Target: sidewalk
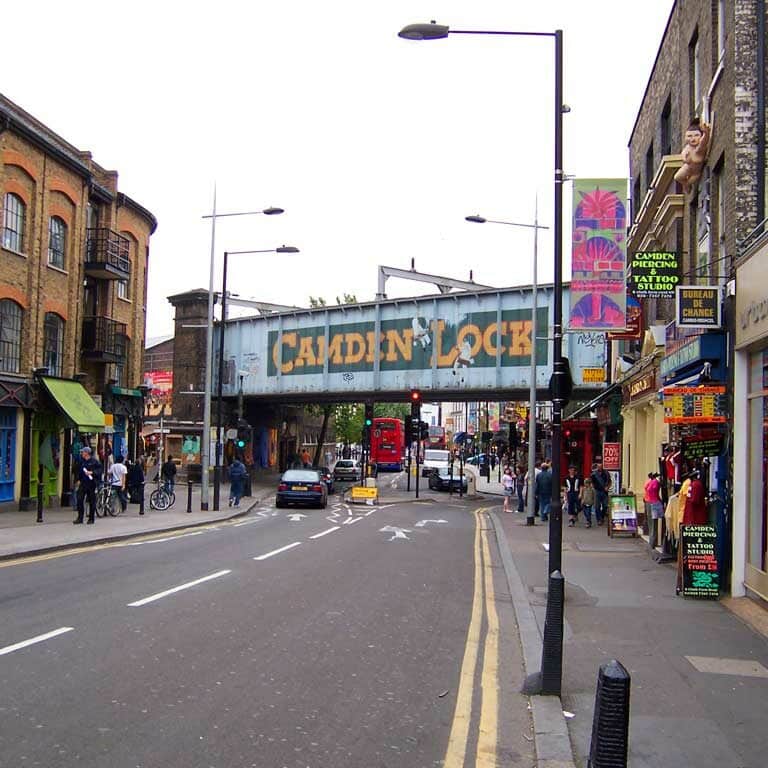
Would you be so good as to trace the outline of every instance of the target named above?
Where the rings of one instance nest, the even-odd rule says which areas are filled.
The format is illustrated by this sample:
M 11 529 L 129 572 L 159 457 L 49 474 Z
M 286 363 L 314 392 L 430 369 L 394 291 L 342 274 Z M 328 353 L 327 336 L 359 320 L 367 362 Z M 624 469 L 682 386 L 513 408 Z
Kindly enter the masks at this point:
M 174 530 L 222 520 L 244 514 L 263 500 L 274 496 L 278 475 L 265 473 L 252 483 L 252 496 L 243 498 L 239 508 L 228 507 L 229 483 L 222 483 L 220 491 L 220 511 L 213 511 L 213 485 L 209 490 L 209 512 L 200 511 L 201 486 L 193 486 L 191 513 L 187 513 L 188 490 L 185 483 L 177 483 L 175 505 L 166 511 L 152 510 L 149 505 L 149 496 L 155 485 L 145 485 L 145 515 L 139 515 L 139 504 L 129 504 L 126 512 L 115 517 L 96 518 L 95 525 L 71 525 L 77 513 L 70 507 L 45 508 L 43 512 L 43 522 L 38 524 L 36 510 L 22 512 L 9 503 L 0 507 L 0 560 L 22 555 L 38 554 L 98 542 L 112 541 L 152 532 Z
M 574 716 L 563 719 L 557 699 L 533 696 L 532 703 L 539 766 L 570 764 L 561 753 L 570 746 L 572 764 L 586 766 L 590 746 L 596 683 L 600 664 L 616 658 L 631 674 L 629 764 L 634 768 L 669 765 L 703 768 L 757 768 L 765 764 L 764 704 L 768 695 L 768 634 L 742 621 L 732 604 L 744 602 L 725 599 L 719 602 L 687 600 L 675 595 L 675 564 L 658 564 L 649 557 L 647 544 L 640 538 L 608 537 L 604 527 L 584 528 L 582 520 L 576 528 L 563 527 L 563 570 L 566 586 L 562 693 L 562 709 Z M 495 503 L 491 516 L 496 529 L 519 626 L 527 675 L 540 671 L 547 588 L 548 524 L 526 525 L 525 514 L 501 512 L 501 489 L 493 474 L 490 483 L 478 477 L 477 490 Z M 566 723 L 570 744 L 555 733 Z

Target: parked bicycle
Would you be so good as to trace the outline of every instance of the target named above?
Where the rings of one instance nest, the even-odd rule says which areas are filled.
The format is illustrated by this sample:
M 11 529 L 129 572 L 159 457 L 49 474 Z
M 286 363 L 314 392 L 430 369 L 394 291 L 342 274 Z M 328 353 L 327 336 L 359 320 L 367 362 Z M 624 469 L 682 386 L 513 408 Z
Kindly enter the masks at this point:
M 96 516 L 100 517 L 111 516 L 117 516 L 123 512 L 122 506 L 119 502 L 115 489 L 107 483 L 103 483 L 96 489 Z
M 151 509 L 163 511 L 171 507 L 175 502 L 176 497 L 170 482 L 161 483 L 158 475 L 157 488 L 151 493 L 149 501 Z

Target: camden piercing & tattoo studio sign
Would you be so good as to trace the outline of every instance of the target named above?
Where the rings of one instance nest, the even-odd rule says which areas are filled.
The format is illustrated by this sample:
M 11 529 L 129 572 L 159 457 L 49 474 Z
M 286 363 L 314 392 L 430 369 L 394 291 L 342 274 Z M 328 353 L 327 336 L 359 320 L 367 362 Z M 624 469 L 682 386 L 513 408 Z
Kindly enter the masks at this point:
M 664 251 L 646 251 L 635 253 L 631 258 L 630 267 L 629 289 L 636 298 L 654 298 L 671 299 L 675 297 L 675 290 L 680 281 L 679 268 L 679 257 L 676 252 Z

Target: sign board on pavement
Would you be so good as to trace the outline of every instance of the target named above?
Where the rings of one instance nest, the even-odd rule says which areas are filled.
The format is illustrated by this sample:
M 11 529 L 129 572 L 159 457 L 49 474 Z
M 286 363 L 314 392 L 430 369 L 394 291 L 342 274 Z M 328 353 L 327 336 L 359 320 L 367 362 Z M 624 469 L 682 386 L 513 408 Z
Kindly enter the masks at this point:
M 715 525 L 681 525 L 680 530 L 682 569 L 682 592 L 684 597 L 692 597 L 702 599 L 719 599 L 719 578 L 716 543 L 717 537 Z

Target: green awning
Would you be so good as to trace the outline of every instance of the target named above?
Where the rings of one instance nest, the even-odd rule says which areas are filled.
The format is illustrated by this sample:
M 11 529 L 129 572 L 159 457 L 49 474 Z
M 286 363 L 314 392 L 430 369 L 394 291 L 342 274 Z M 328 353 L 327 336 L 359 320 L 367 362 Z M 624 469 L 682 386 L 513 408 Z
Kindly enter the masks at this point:
M 79 382 L 65 379 L 41 377 L 42 382 L 48 392 L 54 400 L 62 413 L 70 423 L 69 426 L 76 427 L 79 431 L 88 433 L 103 432 L 105 427 L 105 418 L 103 413 L 91 396 Z

